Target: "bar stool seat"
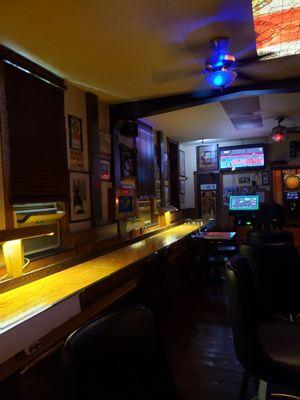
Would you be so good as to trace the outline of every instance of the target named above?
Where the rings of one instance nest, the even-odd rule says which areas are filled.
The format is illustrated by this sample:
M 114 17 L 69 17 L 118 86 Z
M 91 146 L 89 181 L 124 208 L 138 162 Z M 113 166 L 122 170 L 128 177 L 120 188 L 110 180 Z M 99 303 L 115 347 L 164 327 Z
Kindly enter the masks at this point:
M 300 377 L 300 325 L 295 323 L 278 321 L 266 322 L 258 328 L 258 336 L 264 350 L 268 356 L 280 366 L 287 366 L 290 370 L 295 369 L 295 371 Z

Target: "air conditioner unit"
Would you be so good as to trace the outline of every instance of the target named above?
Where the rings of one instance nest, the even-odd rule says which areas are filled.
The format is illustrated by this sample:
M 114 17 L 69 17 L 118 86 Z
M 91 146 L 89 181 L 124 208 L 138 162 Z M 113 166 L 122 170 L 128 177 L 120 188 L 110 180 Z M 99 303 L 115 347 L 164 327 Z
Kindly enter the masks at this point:
M 52 223 L 58 220 L 64 216 L 66 212 L 59 210 L 55 203 L 32 203 L 30 204 L 22 204 L 13 206 L 14 216 L 14 223 L 15 227 L 19 227 L 31 225 Z

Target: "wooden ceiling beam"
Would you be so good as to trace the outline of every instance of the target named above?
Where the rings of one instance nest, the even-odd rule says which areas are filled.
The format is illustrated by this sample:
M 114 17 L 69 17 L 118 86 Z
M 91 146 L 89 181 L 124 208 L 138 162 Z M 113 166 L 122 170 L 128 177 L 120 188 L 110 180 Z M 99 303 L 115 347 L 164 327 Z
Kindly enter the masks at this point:
M 110 105 L 110 117 L 113 124 L 121 120 L 126 120 L 140 118 L 164 113 L 192 107 L 210 103 L 233 99 L 243 96 L 250 96 L 267 94 L 288 93 L 293 93 L 300 92 L 300 77 L 296 77 L 286 79 L 260 82 L 244 85 L 230 87 L 223 90 L 207 89 L 196 92 L 191 92 L 180 94 L 129 102 Z

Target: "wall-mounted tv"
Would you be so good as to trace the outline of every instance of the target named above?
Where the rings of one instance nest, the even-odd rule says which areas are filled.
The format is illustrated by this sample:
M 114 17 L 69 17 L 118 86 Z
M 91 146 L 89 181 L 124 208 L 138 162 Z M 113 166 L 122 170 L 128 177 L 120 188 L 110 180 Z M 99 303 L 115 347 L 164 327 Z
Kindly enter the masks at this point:
M 264 144 L 252 144 L 250 145 L 245 145 L 225 147 L 221 147 L 219 150 L 219 163 L 221 171 L 232 171 L 246 169 L 260 169 L 265 167 L 265 148 Z

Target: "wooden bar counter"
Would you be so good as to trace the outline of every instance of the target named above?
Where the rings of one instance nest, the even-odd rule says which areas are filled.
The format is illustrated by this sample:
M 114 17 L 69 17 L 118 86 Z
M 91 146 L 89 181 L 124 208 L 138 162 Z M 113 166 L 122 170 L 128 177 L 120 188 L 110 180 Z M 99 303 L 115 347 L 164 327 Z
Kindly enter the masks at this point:
M 29 362 L 82 323 L 92 317 L 136 286 L 138 282 L 138 264 L 152 254 L 159 250 L 182 240 L 196 230 L 199 226 L 194 223 L 185 223 L 155 235 L 96 258 L 58 272 L 4 293 L 0 294 L 0 378 L 9 374 L 18 364 L 20 368 Z M 11 357 L 16 358 L 20 361 L 12 364 Z M 36 347 L 31 345 L 36 342 Z M 86 292 L 91 294 L 84 296 Z M 4 366 L 5 372 L 1 371 Z M 97 300 L 95 304 L 95 293 Z

